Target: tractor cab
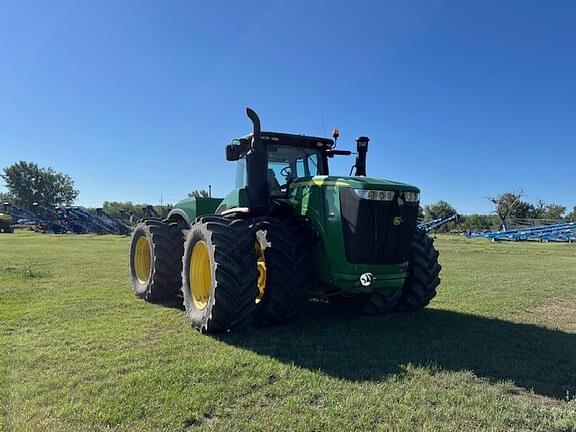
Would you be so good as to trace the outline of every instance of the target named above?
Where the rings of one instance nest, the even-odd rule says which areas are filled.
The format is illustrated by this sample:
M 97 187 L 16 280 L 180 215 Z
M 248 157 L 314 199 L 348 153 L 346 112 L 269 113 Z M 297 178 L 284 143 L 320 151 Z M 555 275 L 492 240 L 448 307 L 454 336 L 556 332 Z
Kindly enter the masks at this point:
M 270 132 L 262 132 L 261 139 L 265 143 L 267 156 L 267 165 L 266 178 L 271 197 L 281 197 L 285 196 L 290 183 L 299 178 L 310 177 L 328 174 L 328 152 L 335 142 L 329 139 L 309 136 Z M 235 188 L 239 189 L 247 187 L 248 174 L 247 170 L 246 155 L 248 148 L 247 144 L 253 139 L 251 134 L 247 136 L 233 141 L 228 147 L 238 147 L 238 149 L 228 150 L 227 154 L 233 160 L 237 160 Z

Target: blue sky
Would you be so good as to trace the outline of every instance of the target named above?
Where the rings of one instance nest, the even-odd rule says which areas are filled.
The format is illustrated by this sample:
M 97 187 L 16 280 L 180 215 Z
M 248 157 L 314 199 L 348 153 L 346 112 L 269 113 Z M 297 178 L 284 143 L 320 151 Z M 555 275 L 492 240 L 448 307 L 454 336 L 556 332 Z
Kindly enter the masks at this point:
M 264 129 L 313 134 L 329 133 L 334 126 L 341 130 L 340 148 L 352 148 L 356 135 L 371 136 L 368 171 L 371 176 L 404 181 L 421 187 L 423 204 L 445 199 L 463 213 L 490 211 L 486 196 L 521 187 L 528 198 L 576 206 L 576 1 L 357 1 L 353 2 L 245 1 L 196 2 L 192 1 L 9 1 L 0 3 L 0 167 L 25 159 L 70 174 L 80 191 L 79 204 L 98 207 L 104 200 L 131 200 L 137 202 L 175 202 L 191 190 L 212 185 L 214 194 L 221 196 L 232 188 L 235 167 L 224 159 L 224 144 L 251 129 L 243 109 L 250 105 L 260 114 Z M 347 173 L 354 160 L 346 157 L 335 162 L 332 172 Z

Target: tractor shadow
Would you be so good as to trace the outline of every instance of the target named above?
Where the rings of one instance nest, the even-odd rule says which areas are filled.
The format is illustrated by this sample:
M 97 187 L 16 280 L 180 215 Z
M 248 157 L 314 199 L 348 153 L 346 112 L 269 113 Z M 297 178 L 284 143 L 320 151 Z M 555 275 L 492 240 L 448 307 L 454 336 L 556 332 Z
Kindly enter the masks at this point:
M 311 302 L 305 318 L 294 325 L 265 328 L 253 328 L 221 336 L 223 342 L 311 370 L 319 370 L 334 377 L 354 381 L 377 381 L 393 374 L 402 374 L 406 364 L 432 367 L 450 371 L 468 370 L 490 381 L 511 380 L 515 385 L 542 395 L 560 399 L 576 393 L 576 335 L 527 324 L 521 324 L 444 310 L 427 309 L 413 314 L 392 314 L 374 317 L 349 317 L 330 305 Z

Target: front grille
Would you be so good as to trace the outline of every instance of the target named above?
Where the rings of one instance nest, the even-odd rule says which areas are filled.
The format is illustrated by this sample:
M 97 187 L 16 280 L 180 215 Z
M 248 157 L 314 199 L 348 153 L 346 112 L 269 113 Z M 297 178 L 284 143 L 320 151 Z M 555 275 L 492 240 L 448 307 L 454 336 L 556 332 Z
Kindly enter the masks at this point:
M 400 200 L 402 192 L 396 192 L 393 201 L 380 201 L 364 199 L 360 199 L 351 188 L 340 188 L 340 196 L 342 223 L 347 262 L 358 264 L 399 264 L 408 261 L 412 241 L 415 229 L 418 210 L 418 203 L 406 203 Z M 395 225 L 394 221 L 398 222 L 401 217 L 399 225 Z

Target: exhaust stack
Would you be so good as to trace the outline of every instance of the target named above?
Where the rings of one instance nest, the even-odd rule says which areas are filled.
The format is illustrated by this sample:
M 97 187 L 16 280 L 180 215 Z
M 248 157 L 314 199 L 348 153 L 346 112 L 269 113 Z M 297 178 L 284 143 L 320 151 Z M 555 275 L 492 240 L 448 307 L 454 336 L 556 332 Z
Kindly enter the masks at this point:
M 260 120 L 256 112 L 247 107 L 246 112 L 253 124 L 253 133 L 250 149 L 246 155 L 247 171 L 247 190 L 250 203 L 250 209 L 252 214 L 256 216 L 265 214 L 269 210 L 270 204 L 270 197 L 268 181 L 268 161 L 267 148 L 261 138 L 261 127 Z
M 357 155 L 356 162 L 354 166 L 355 170 L 355 176 L 366 176 L 366 163 L 368 147 L 369 138 L 365 136 L 361 136 L 356 139 L 357 147 Z

